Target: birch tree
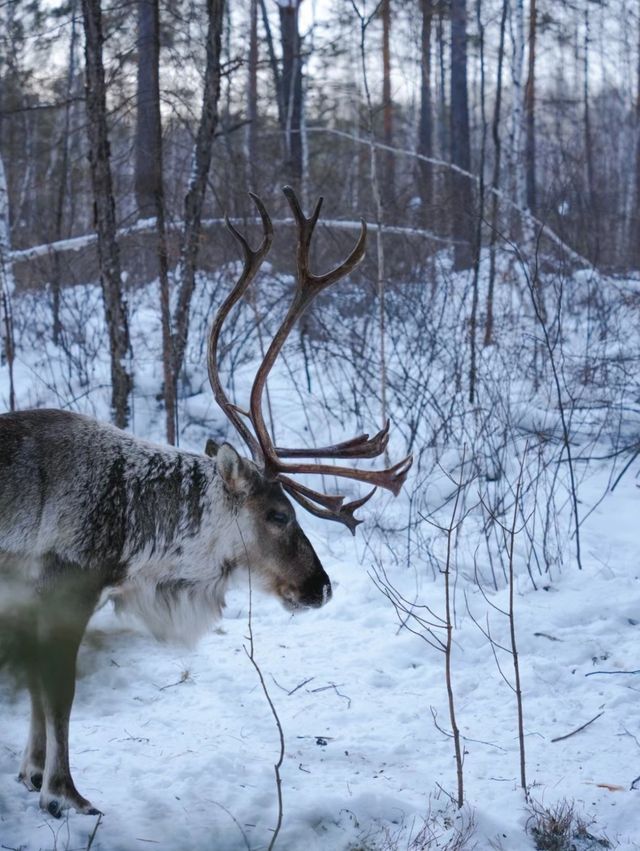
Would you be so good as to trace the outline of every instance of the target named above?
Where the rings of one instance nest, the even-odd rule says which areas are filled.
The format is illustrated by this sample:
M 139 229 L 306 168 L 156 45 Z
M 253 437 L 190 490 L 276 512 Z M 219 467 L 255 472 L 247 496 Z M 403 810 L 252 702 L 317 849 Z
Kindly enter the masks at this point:
M 9 410 L 15 410 L 15 392 L 13 376 L 14 348 L 13 328 L 11 306 L 11 301 L 14 290 L 14 283 L 11 256 L 10 224 L 9 211 L 9 199 L 4 162 L 0 154 L 0 336 L 2 340 L 2 359 L 6 361 L 9 374 Z

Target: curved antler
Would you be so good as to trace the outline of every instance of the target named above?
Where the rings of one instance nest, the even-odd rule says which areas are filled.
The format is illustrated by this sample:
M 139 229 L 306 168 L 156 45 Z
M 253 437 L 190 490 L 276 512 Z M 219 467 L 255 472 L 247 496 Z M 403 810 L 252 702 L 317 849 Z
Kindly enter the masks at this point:
M 268 431 L 262 411 L 262 401 L 267 379 L 284 343 L 298 319 L 318 294 L 350 273 L 364 258 L 367 229 L 365 221 L 361 219 L 361 230 L 355 245 L 345 260 L 329 272 L 318 275 L 311 272 L 309 262 L 311 240 L 319 217 L 323 199 L 319 198 L 310 217 L 305 217 L 293 188 L 286 186 L 283 190 L 293 214 L 298 230 L 296 288 L 293 300 L 258 369 L 252 386 L 249 413 L 243 412 L 230 402 L 223 390 L 219 378 L 216 358 L 220 329 L 231 309 L 242 296 L 255 276 L 271 246 L 273 235 L 272 225 L 261 199 L 250 193 L 262 217 L 264 237 L 258 250 L 252 250 L 247 241 L 227 219 L 227 226 L 242 247 L 244 255 L 244 269 L 238 281 L 218 312 L 210 333 L 208 352 L 209 375 L 216 399 L 225 413 L 248 445 L 254 459 L 262 464 L 266 474 L 280 481 L 286 492 L 307 510 L 319 517 L 343 523 L 354 533 L 360 522 L 353 514 L 371 498 L 377 487 L 383 487 L 397 495 L 405 481 L 413 460 L 411 455 L 391 467 L 381 470 L 360 470 L 354 467 L 313 463 L 284 463 L 281 458 L 322 458 L 345 459 L 372 458 L 381 455 L 387 447 L 389 436 L 389 422 L 372 438 L 367 433 L 331 446 L 304 449 L 276 448 Z M 321 493 L 295 481 L 288 476 L 295 473 L 324 474 L 352 479 L 375 485 L 365 497 L 345 504 L 343 496 Z M 255 436 L 241 417 L 240 412 L 248 418 L 255 432 Z
M 228 398 L 220 382 L 217 358 L 217 352 L 221 328 L 231 310 L 242 297 L 255 277 L 270 250 L 273 239 L 273 228 L 271 220 L 261 199 L 251 191 L 250 195 L 258 210 L 263 224 L 263 238 L 257 250 L 253 250 L 246 239 L 225 216 L 225 222 L 228 229 L 241 246 L 244 254 L 244 267 L 239 279 L 219 309 L 213 321 L 209 335 L 207 357 L 209 378 L 216 401 L 246 443 L 255 461 L 263 461 L 259 442 L 239 415 L 239 410 Z

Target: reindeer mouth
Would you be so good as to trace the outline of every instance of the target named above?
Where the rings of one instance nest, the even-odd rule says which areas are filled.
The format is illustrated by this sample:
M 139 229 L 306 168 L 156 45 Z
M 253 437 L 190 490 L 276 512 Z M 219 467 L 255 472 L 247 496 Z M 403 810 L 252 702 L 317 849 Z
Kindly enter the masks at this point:
M 331 597 L 331 585 L 327 583 L 322 586 L 321 595 L 313 595 L 303 599 L 300 594 L 291 589 L 284 590 L 280 592 L 279 596 L 285 609 L 290 612 L 319 608 L 325 605 Z

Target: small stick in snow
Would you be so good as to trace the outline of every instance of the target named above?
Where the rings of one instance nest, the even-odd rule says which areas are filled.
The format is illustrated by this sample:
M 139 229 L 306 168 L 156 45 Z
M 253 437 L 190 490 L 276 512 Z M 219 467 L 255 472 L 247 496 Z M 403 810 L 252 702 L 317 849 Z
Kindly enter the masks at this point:
M 557 742 L 568 738 L 582 731 L 600 717 L 604 714 L 604 710 L 593 718 L 584 724 L 577 728 L 571 732 L 565 735 L 551 739 L 551 742 Z
M 99 813 L 98 817 L 94 826 L 94 828 L 88 839 L 87 845 L 86 847 L 86 851 L 90 851 L 96 835 L 98 828 L 100 827 L 103 816 L 103 814 Z
M 640 669 L 636 670 L 628 671 L 621 670 L 607 671 L 606 670 L 589 672 L 584 675 L 587 677 L 599 674 L 606 675 L 610 675 L 627 674 L 631 675 L 636 674 L 640 674 Z
M 551 641 L 557 642 L 561 642 L 562 640 L 552 635 L 546 633 L 540 632 L 535 632 L 533 637 L 542 637 L 546 638 Z

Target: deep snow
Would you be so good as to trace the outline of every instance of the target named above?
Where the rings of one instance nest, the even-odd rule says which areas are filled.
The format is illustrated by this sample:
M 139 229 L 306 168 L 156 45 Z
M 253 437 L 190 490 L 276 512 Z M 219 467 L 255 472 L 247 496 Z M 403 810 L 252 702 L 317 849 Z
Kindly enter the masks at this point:
M 488 642 L 466 610 L 470 610 L 500 644 L 508 640 L 508 621 L 487 603 L 472 580 L 476 527 L 471 521 L 459 542 L 453 672 L 458 721 L 465 742 L 465 809 L 458 815 L 449 797 L 456 789 L 442 655 L 399 625 L 396 614 L 368 574 L 382 565 L 405 596 L 443 612 L 442 588 L 423 552 L 415 551 L 408 567 L 403 562 L 404 532 L 379 536 L 373 526 L 384 515 L 400 520 L 408 511 L 407 494 L 395 502 L 378 494 L 358 536 L 308 516 L 302 522 L 334 583 L 334 599 L 322 610 L 290 616 L 275 601 L 254 593 L 252 622 L 257 657 L 284 730 L 286 753 L 283 768 L 284 821 L 277 848 L 299 851 L 408 847 L 425 822 L 441 838 L 419 847 L 442 848 L 460 824 L 471 824 L 468 848 L 528 851 L 534 847 L 526 829 L 531 813 L 520 789 L 515 698 L 498 670 Z M 242 581 L 232 590 L 221 626 L 192 652 L 161 645 L 105 607 L 94 616 L 83 644 L 71 728 L 71 765 L 78 790 L 104 811 L 91 848 L 109 851 L 156 848 L 166 851 L 228 851 L 267 848 L 276 819 L 274 770 L 279 744 L 273 719 L 248 656 L 248 585 Z M 629 788 L 640 772 L 640 587 L 637 463 L 609 493 L 611 462 L 602 461 L 581 473 L 580 494 L 582 525 L 583 571 L 576 569 L 573 538 L 564 536 L 565 564 L 533 586 L 521 564 L 517 577 L 516 618 L 524 701 L 528 784 L 537 807 L 571 801 L 593 834 L 622 849 L 640 849 L 640 791 Z M 91 286 L 66 294 L 67 306 L 85 335 L 76 370 L 44 344 L 22 342 L 16 367 L 19 406 L 65 404 L 107 417 L 106 365 L 98 290 Z M 27 700 L 0 681 L 0 847 L 36 849 L 86 849 L 97 819 L 72 813 L 59 822 L 38 810 L 37 797 L 15 781 L 28 723 Z M 153 292 L 134 304 L 134 350 L 136 354 L 135 431 L 161 440 L 163 417 L 156 400 L 161 372 L 155 344 L 158 320 Z M 184 446 L 196 449 L 213 427 L 222 428 L 201 371 L 183 408 L 188 412 Z M 272 384 L 275 402 L 291 434 L 303 432 L 306 424 L 284 369 Z M 46 307 L 32 295 L 16 298 L 15 311 L 35 328 L 46 323 Z M 504 586 L 488 598 L 497 607 L 508 605 Z M 432 531 L 430 550 L 441 559 L 442 537 Z M 247 393 L 242 364 L 236 373 L 236 393 Z M 497 651 L 506 678 L 513 678 L 508 656 Z M 0 400 L 6 397 L 7 373 L 0 368 Z M 582 732 L 553 743 L 599 714 Z M 425 485 L 440 494 L 442 480 Z M 517 558 L 525 541 L 516 537 Z

